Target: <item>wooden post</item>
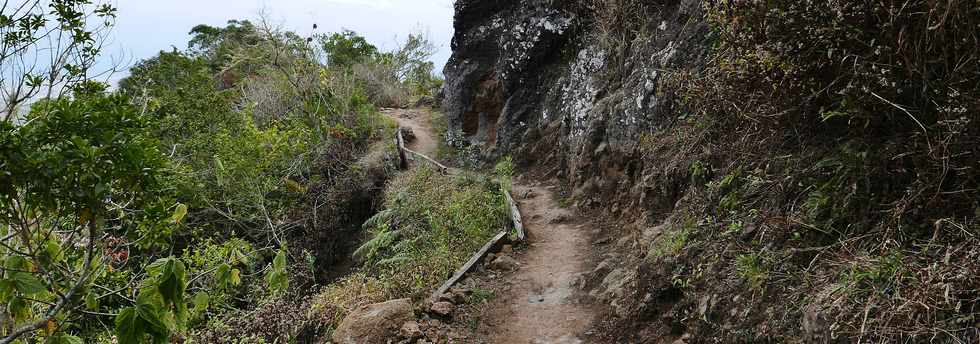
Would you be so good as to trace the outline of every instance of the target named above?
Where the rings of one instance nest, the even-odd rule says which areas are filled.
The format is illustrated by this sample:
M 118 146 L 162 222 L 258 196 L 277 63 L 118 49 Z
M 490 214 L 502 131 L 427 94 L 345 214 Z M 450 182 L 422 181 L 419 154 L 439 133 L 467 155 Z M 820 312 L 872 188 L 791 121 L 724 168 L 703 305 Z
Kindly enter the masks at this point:
M 396 146 L 398 151 L 399 159 L 399 169 L 404 170 L 408 169 L 408 163 L 404 141 L 402 133 L 402 128 L 399 126 L 396 133 Z
M 518 240 L 522 242 L 526 240 L 526 234 L 524 228 L 521 214 L 516 202 L 514 200 L 509 191 L 506 190 L 501 187 L 506 199 L 509 209 L 510 209 L 512 221 L 517 233 Z

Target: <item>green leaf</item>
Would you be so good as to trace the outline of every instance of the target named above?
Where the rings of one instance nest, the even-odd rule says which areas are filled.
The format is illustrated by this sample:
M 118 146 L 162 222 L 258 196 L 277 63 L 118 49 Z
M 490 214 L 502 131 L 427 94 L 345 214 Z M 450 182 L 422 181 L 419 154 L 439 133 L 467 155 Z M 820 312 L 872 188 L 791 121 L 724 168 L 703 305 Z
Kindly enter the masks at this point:
M 97 310 L 99 305 L 99 302 L 98 297 L 94 292 L 90 291 L 86 294 L 84 302 L 86 306 L 89 310 Z
M 240 270 L 238 269 L 232 269 L 230 275 L 229 281 L 232 286 L 237 286 L 241 284 Z
M 55 263 L 59 263 L 64 257 L 64 253 L 60 244 L 55 240 L 48 240 L 45 246 L 46 252 L 51 259 Z
M 13 270 L 30 271 L 32 268 L 32 264 L 23 257 L 21 256 L 12 256 L 8 257 L 4 263 L 5 267 L 9 270 Z
M 31 309 L 27 303 L 23 298 L 19 297 L 14 297 L 8 304 L 8 311 L 13 317 L 15 321 L 22 321 L 28 319 L 31 315 Z
M 163 315 L 163 309 L 161 297 L 155 290 L 148 288 L 143 288 L 137 297 L 136 304 L 136 312 L 139 317 L 144 323 L 146 332 L 154 336 L 167 333 L 169 329 L 161 318 Z
M 284 271 L 286 267 L 286 254 L 284 250 L 280 250 L 277 254 L 273 261 L 273 269 L 280 271 Z
M 173 325 L 174 330 L 186 328 L 189 313 L 188 310 L 187 303 L 183 301 L 175 302 L 174 306 L 173 317 L 175 322 Z
M 145 269 L 148 275 L 153 276 L 159 276 L 163 271 L 167 263 L 169 262 L 170 258 L 161 258 L 148 265 Z
M 209 307 L 210 297 L 208 293 L 202 291 L 197 293 L 193 298 L 194 310 L 196 312 L 200 312 L 204 311 Z
M 187 205 L 183 204 L 177 204 L 176 208 L 172 216 L 172 221 L 175 223 L 180 224 L 183 219 L 186 216 L 188 209 Z
M 29 296 L 38 294 L 47 290 L 44 284 L 32 274 L 25 272 L 15 272 L 11 278 L 13 281 L 15 289 L 22 294 Z
M 231 267 L 227 264 L 223 263 L 217 267 L 216 272 L 215 270 L 214 280 L 217 285 L 217 287 L 222 288 L 228 285 L 230 282 Z
M 10 279 L 6 279 L 4 280 L 0 280 L 0 302 L 5 303 L 9 301 L 13 294 L 15 290 L 14 281 Z
M 115 320 L 116 326 L 116 333 L 118 344 L 140 344 L 143 340 L 145 331 L 145 327 L 142 320 L 138 317 L 135 307 L 128 307 L 119 312 Z
M 288 289 L 288 277 L 285 272 L 286 264 L 286 257 L 285 250 L 280 250 L 274 259 L 271 267 L 265 276 L 268 287 L 275 293 L 281 293 Z
M 184 291 L 186 287 L 186 274 L 184 264 L 178 259 L 171 258 L 164 266 L 158 281 L 158 289 L 166 304 L 172 304 L 182 302 Z

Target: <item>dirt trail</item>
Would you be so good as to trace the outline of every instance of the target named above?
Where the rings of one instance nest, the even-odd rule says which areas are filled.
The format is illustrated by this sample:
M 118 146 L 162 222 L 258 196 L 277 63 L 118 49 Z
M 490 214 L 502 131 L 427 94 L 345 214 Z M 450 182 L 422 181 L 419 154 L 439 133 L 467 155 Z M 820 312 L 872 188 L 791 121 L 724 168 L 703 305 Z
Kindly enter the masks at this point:
M 438 148 L 438 144 L 435 138 L 435 134 L 431 127 L 430 116 L 425 110 L 415 109 L 406 109 L 382 108 L 381 113 L 397 121 L 401 127 L 411 128 L 415 136 L 415 139 L 406 143 L 407 148 L 430 157 L 434 158 Z
M 560 206 L 552 186 L 517 182 L 514 186 L 513 194 L 520 207 L 529 237 L 527 250 L 514 255 L 520 264 L 519 269 L 501 279 L 497 295 L 491 303 L 477 330 L 478 336 L 487 338 L 490 343 L 523 344 L 570 344 L 585 343 L 580 339 L 592 322 L 595 313 L 593 307 L 578 302 L 573 284 L 589 267 L 590 246 L 587 223 L 578 217 L 571 211 Z M 408 148 L 429 156 L 434 156 L 438 146 L 428 115 L 424 110 L 402 109 L 382 109 L 382 113 L 398 121 L 401 126 L 412 128 L 416 138 L 408 144 Z
M 488 320 L 484 321 L 479 332 L 486 333 L 492 343 L 570 344 L 583 342 L 580 338 L 592 322 L 594 312 L 591 306 L 576 301 L 573 283 L 582 273 L 586 272 L 590 246 L 586 226 L 577 223 L 586 223 L 575 216 L 573 212 L 560 207 L 552 187 L 537 185 L 515 185 L 514 192 L 525 220 L 525 225 L 530 236 L 528 250 L 517 257 L 521 265 L 518 271 L 508 277 L 502 292 L 493 302 Z

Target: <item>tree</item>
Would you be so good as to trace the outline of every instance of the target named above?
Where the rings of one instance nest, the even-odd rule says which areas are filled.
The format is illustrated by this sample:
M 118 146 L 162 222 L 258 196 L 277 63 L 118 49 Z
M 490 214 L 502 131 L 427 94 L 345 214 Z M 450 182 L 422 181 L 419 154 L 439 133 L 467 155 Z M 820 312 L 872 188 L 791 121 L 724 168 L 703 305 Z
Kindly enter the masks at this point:
M 334 33 L 328 36 L 322 36 L 321 41 L 328 60 L 328 66 L 332 68 L 340 68 L 344 69 L 349 68 L 356 64 L 372 58 L 376 57 L 378 53 L 378 49 L 367 41 L 364 37 L 351 30 L 344 30 L 339 33 Z
M 193 27 L 189 33 L 192 37 L 188 44 L 190 52 L 207 60 L 213 72 L 220 71 L 231 63 L 234 54 L 241 48 L 259 44 L 264 39 L 258 32 L 254 24 L 247 20 L 230 20 L 225 27 L 214 27 L 204 24 Z
M 8 343 L 31 332 L 42 330 L 39 335 L 50 335 L 84 308 L 81 297 L 106 267 L 106 238 L 124 235 L 135 228 L 144 228 L 150 231 L 166 224 L 160 205 L 167 203 L 163 176 L 167 163 L 154 138 L 147 135 L 149 122 L 124 96 L 104 93 L 106 85 L 87 83 L 76 86 L 70 98 L 46 99 L 34 104 L 23 125 L 15 126 L 9 122 L 0 122 L 0 241 L 0 254 L 3 264 L 0 280 L 0 302 L 7 305 L 6 313 L 13 321 L 13 327 L 4 329 L 7 336 L 0 343 Z M 38 309 L 45 309 L 40 315 L 32 313 Z
M 71 90 L 73 85 L 85 82 L 91 77 L 90 71 L 95 63 L 105 34 L 113 25 L 117 9 L 108 4 L 95 4 L 90 0 L 53 0 L 49 1 L 23 0 L 13 2 L 5 1 L 0 9 L 0 62 L 0 121 L 9 122 L 17 119 L 18 112 L 28 102 L 38 96 L 53 98 L 61 96 L 64 91 Z

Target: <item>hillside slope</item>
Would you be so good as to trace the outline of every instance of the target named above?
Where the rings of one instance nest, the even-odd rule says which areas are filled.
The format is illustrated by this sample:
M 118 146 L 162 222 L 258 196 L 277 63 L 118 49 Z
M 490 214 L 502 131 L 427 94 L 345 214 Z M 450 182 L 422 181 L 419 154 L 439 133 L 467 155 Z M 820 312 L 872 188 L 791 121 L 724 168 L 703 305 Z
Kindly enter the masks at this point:
M 697 1 L 523 1 L 457 0 L 452 57 L 446 68 L 445 102 L 450 145 L 477 145 L 488 161 L 507 154 L 533 175 L 561 179 L 578 211 L 600 215 L 620 225 L 606 233 L 615 243 L 614 248 L 594 247 L 606 259 L 589 279 L 593 297 L 614 307 L 609 321 L 598 325 L 609 342 L 657 342 L 679 338 L 694 342 L 785 341 L 912 341 L 975 342 L 980 339 L 980 287 L 977 156 L 980 127 L 975 119 L 980 107 L 980 67 L 976 66 L 980 7 L 967 0 L 940 4 L 914 0 L 899 8 L 886 4 L 832 4 L 814 1 L 777 1 L 766 4 Z

